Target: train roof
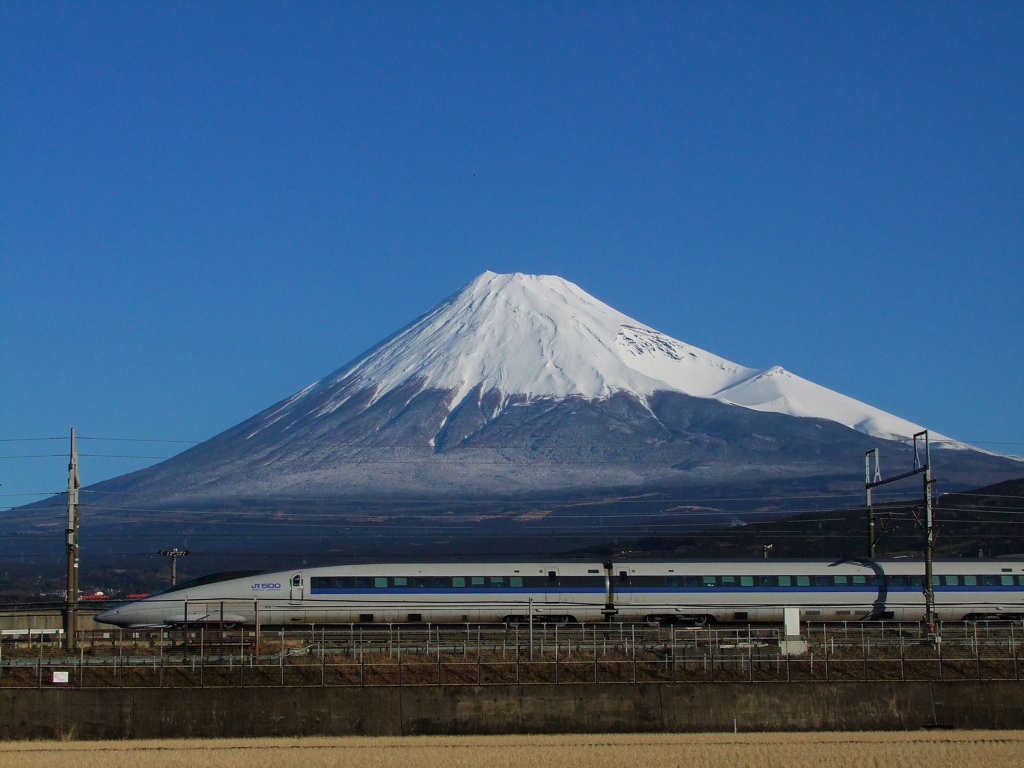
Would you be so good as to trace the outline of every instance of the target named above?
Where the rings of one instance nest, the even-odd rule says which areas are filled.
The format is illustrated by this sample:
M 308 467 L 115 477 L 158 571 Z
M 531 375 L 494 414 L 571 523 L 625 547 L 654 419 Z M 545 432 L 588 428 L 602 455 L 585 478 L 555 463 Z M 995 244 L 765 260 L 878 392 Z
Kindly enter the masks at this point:
M 219 572 L 202 576 L 183 582 L 151 595 L 148 597 L 154 597 L 192 588 L 240 578 L 244 578 L 266 572 L 265 570 L 239 570 L 233 571 Z

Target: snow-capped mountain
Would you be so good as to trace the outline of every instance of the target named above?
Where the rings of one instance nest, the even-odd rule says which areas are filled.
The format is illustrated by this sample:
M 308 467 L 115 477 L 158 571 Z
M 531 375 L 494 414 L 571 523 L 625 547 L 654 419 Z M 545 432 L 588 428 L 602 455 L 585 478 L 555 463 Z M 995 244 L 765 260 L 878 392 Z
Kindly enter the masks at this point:
M 887 471 L 905 471 L 914 460 L 905 440 L 921 427 L 777 368 L 749 369 L 670 337 L 600 302 L 563 278 L 487 272 L 397 333 L 319 382 L 172 459 L 81 490 L 89 552 L 122 551 L 124 533 L 163 545 L 176 542 L 210 552 L 251 554 L 257 550 L 338 557 L 434 556 L 438 552 L 502 554 L 548 552 L 740 519 L 857 505 L 863 494 L 863 451 L 881 447 Z M 980 486 L 1024 476 L 1023 462 L 961 447 L 932 452 L 932 463 L 944 491 Z M 0 553 L 41 539 L 3 535 L 30 516 L 0 523 Z M 46 518 L 58 552 L 62 525 Z M 59 498 L 38 503 L 41 511 L 59 507 Z
M 777 366 L 764 370 L 744 367 L 661 333 L 599 301 L 574 284 L 557 276 L 484 273 L 425 315 L 335 373 L 303 390 L 270 412 L 253 434 L 275 422 L 307 416 L 307 403 L 315 402 L 318 417 L 332 413 L 359 393 L 371 391 L 367 407 L 401 386 L 410 398 L 425 390 L 445 390 L 449 412 L 455 411 L 473 392 L 488 398 L 492 420 L 511 404 L 571 397 L 599 399 L 626 393 L 645 403 L 654 392 L 677 392 L 761 411 L 827 419 L 876 437 L 905 440 L 923 427 L 803 379 Z
M 744 367 L 672 338 L 612 308 L 560 277 L 486 273 L 398 332 L 331 375 L 206 442 L 154 467 L 100 484 L 102 488 L 160 502 L 238 504 L 240 499 L 316 498 L 320 499 L 472 496 L 486 498 L 615 489 L 673 488 L 809 477 L 857 477 L 865 450 L 885 443 L 887 456 L 904 462 L 908 449 L 902 444 L 921 427 L 775 367 L 763 371 Z M 964 448 L 945 452 L 946 477 L 977 485 L 1020 475 L 1021 463 Z

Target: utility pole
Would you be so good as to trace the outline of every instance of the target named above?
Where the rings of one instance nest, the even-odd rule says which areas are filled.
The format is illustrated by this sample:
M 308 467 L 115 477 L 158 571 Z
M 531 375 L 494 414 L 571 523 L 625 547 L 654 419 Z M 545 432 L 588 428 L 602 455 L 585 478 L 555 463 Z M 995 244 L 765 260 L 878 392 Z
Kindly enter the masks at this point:
M 69 650 L 74 650 L 76 646 L 77 624 L 77 613 L 79 598 L 79 513 L 78 494 L 80 486 L 75 435 L 75 430 L 72 426 L 70 440 L 70 452 L 67 500 L 67 516 L 66 538 L 67 572 L 66 599 L 64 617 L 64 647 Z
M 868 512 L 869 544 L 869 556 L 874 558 L 874 521 L 871 492 L 873 488 L 917 475 L 923 475 L 924 513 L 924 521 L 920 521 L 924 534 L 924 558 L 925 572 L 923 590 L 925 605 L 925 613 L 923 619 L 927 639 L 931 640 L 935 639 L 935 610 L 933 566 L 935 532 L 934 527 L 932 497 L 932 486 L 934 482 L 930 460 L 930 448 L 928 430 L 913 434 L 914 469 L 883 481 L 880 474 L 878 448 L 866 452 L 865 463 L 866 478 L 865 483 Z M 872 473 L 872 458 L 874 472 Z
M 881 482 L 878 448 L 874 448 L 865 453 L 865 473 L 866 503 L 868 519 L 868 559 L 874 559 L 877 540 L 875 533 L 875 520 L 872 499 L 872 490 L 875 485 Z
M 190 551 L 173 548 L 172 549 L 159 551 L 159 554 L 171 557 L 171 580 L 172 586 L 176 585 L 177 573 L 176 566 L 177 558 L 180 556 L 187 556 Z
M 925 430 L 923 444 L 924 455 L 923 462 L 923 489 L 925 509 L 925 519 L 924 523 L 925 545 L 924 549 L 925 563 L 925 577 L 924 592 L 926 611 L 924 617 L 929 640 L 935 637 L 935 608 L 933 566 L 935 533 L 933 517 L 932 488 L 934 482 L 930 460 L 930 448 L 927 430 Z M 918 454 L 918 443 L 915 438 L 915 467 L 921 463 L 921 459 Z

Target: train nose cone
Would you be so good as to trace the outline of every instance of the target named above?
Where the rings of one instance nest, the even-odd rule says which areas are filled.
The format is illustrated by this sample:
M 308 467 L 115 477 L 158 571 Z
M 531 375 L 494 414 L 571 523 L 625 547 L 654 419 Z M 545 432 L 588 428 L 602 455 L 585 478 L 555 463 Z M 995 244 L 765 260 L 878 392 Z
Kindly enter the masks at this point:
M 93 619 L 98 622 L 116 625 L 120 625 L 119 615 L 122 611 L 118 608 L 112 608 L 97 614 Z

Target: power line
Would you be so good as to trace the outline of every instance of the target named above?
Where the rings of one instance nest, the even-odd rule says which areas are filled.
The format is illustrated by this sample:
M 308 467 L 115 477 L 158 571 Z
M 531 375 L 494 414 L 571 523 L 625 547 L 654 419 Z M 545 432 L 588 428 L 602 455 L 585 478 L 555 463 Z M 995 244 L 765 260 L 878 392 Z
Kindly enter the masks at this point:
M 167 456 L 130 455 L 106 454 L 100 454 L 80 453 L 79 456 L 84 457 L 116 458 L 141 459 L 167 459 L 173 457 Z
M 167 459 L 173 457 L 167 456 L 131 455 L 107 454 L 98 454 L 80 453 L 79 456 L 109 458 L 127 458 L 150 459 Z M 6 455 L 0 456 L 0 459 L 41 458 L 46 458 L 59 457 L 66 458 L 66 454 L 62 453 L 58 454 L 34 454 Z
M 89 436 L 87 437 L 79 437 L 76 439 L 83 440 L 105 441 L 116 442 L 132 442 L 155 443 L 197 444 L 205 441 L 170 439 L 138 438 L 121 438 L 101 437 Z
M 864 497 L 862 491 L 823 493 L 811 491 L 802 494 L 716 497 L 712 496 L 666 497 L 648 498 L 653 492 L 644 493 L 644 497 L 634 496 L 620 496 L 605 498 L 587 499 L 529 498 L 521 500 L 505 497 L 478 497 L 461 499 L 435 498 L 413 498 L 376 496 L 369 498 L 340 498 L 336 496 L 258 496 L 259 500 L 273 502 L 316 501 L 362 503 L 378 503 L 382 502 L 459 504 L 502 503 L 530 505 L 545 504 L 557 504 L 581 506 L 599 504 L 640 503 L 731 502 L 795 500 L 820 500 Z M 153 492 L 110 491 L 82 489 L 83 493 L 92 494 L 153 496 Z M 894 499 L 907 496 L 911 493 L 893 490 L 880 494 Z M 1024 498 L 998 495 L 990 495 L 994 498 Z M 977 494 L 983 498 L 991 494 Z M 955 495 L 955 491 L 944 495 Z
M 22 438 L 0 438 L 0 442 L 27 442 L 53 440 L 67 440 L 66 435 L 61 437 L 44 437 Z
M 835 494 L 827 496 L 798 495 L 771 497 L 758 496 L 729 498 L 601 499 L 582 501 L 550 500 L 522 500 L 499 498 L 461 499 L 410 499 L 379 497 L 371 499 L 351 499 L 331 497 L 316 497 L 301 499 L 286 497 L 260 497 L 253 500 L 262 503 L 289 501 L 323 501 L 346 507 L 369 504 L 371 508 L 352 508 L 331 512 L 319 512 L 298 510 L 288 513 L 291 518 L 305 522 L 320 518 L 334 520 L 338 514 L 376 514 L 381 506 L 394 504 L 425 505 L 447 509 L 456 506 L 500 505 L 500 510 L 487 509 L 480 512 L 504 517 L 535 512 L 548 512 L 550 516 L 592 518 L 613 512 L 603 512 L 595 508 L 603 508 L 654 504 L 669 505 L 685 502 L 700 502 L 702 508 L 694 509 L 671 508 L 649 513 L 632 512 L 624 514 L 631 518 L 650 516 L 664 517 L 740 515 L 747 518 L 757 515 L 771 516 L 784 519 L 808 513 L 831 514 L 838 517 L 857 513 L 864 508 L 859 505 L 830 510 L 816 508 L 782 506 L 769 509 L 726 509 L 704 506 L 724 502 L 761 503 L 771 501 L 817 501 L 840 498 L 844 495 Z M 259 510 L 224 507 L 152 507 L 88 504 L 86 508 L 111 512 L 136 513 L 157 513 L 177 519 L 183 516 L 201 515 L 205 522 L 215 515 L 227 516 L 231 523 L 248 516 L 264 514 Z M 940 505 L 944 512 L 970 512 L 990 514 L 1015 514 L 1024 509 L 1020 507 L 973 507 Z M 46 505 L 3 515 L 3 519 L 34 516 L 43 511 L 62 508 L 62 505 Z M 422 516 L 427 513 L 401 510 L 387 513 L 393 517 Z M 915 506 L 911 498 L 886 502 L 890 504 Z M 901 510 L 881 507 L 886 515 L 900 514 Z M 443 519 L 444 513 L 433 513 L 427 517 Z M 537 509 L 546 506 L 556 508 L 551 510 Z M 118 494 L 112 491 L 91 493 Z M 988 498 L 1024 498 L 992 496 Z M 974 494 L 982 499 L 987 496 Z
M 34 458 L 44 458 L 61 457 L 66 458 L 66 454 L 62 453 L 58 454 L 38 454 L 16 455 L 8 455 L 0 456 L 0 459 L 11 459 Z

